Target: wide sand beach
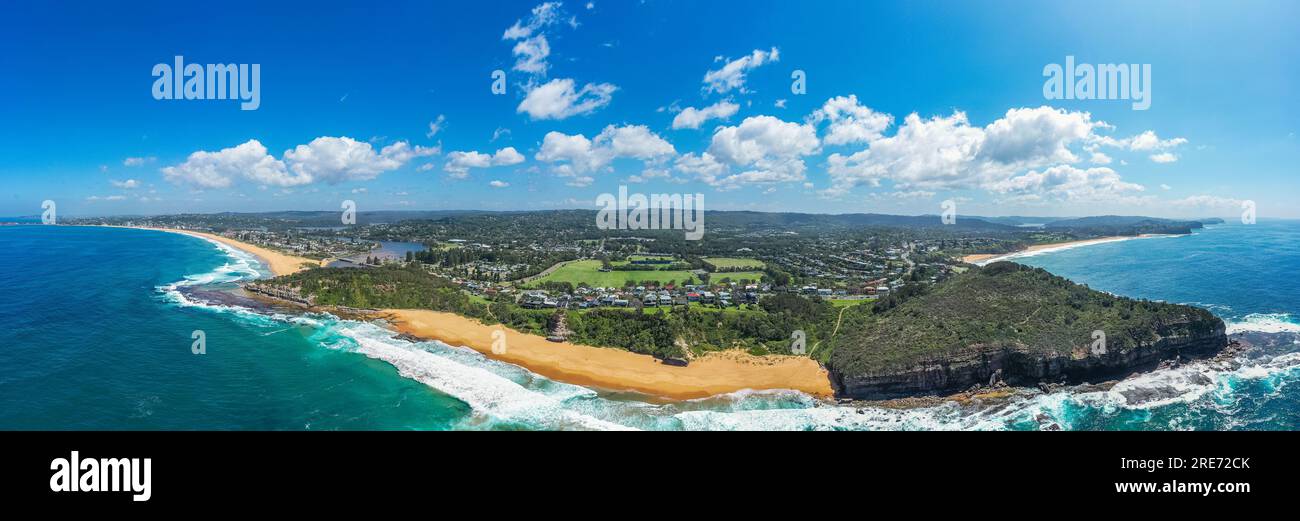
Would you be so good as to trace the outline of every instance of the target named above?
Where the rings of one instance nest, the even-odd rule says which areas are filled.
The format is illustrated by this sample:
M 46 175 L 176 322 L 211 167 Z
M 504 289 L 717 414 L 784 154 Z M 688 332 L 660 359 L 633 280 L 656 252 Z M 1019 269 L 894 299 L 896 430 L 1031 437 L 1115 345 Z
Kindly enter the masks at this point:
M 1023 250 L 1015 252 L 1000 254 L 977 254 L 967 255 L 962 258 L 963 262 L 980 265 L 984 265 L 1011 257 L 1022 256 L 1033 253 L 1037 253 L 1050 250 L 1052 251 L 1097 244 L 1121 241 L 1152 236 L 1150 235 L 1142 235 L 1140 236 L 1115 236 L 1084 240 L 1033 245 Z
M 427 310 L 383 310 L 397 330 L 422 338 L 435 339 L 448 344 L 469 347 L 491 358 L 521 366 L 549 378 L 575 384 L 611 390 L 632 391 L 670 400 L 694 399 L 749 389 L 758 390 L 791 389 L 822 397 L 831 397 L 833 393 L 826 371 L 811 358 L 792 356 L 753 356 L 737 350 L 710 354 L 692 361 L 684 367 L 661 364 L 651 356 L 632 353 L 621 349 L 592 347 L 563 342 L 551 342 L 539 336 L 521 333 L 502 326 L 489 326 L 459 315 Z M 498 330 L 505 331 L 505 351 L 494 354 L 492 333 Z

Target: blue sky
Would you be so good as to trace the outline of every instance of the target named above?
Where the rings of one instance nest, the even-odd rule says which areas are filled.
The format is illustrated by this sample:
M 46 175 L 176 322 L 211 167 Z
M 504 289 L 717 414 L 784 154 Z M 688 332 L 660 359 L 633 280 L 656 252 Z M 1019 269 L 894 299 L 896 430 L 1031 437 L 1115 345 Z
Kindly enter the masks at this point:
M 596 0 L 588 2 L 255 3 L 225 2 L 197 9 L 175 2 L 87 5 L 46 2 L 6 7 L 0 38 L 0 175 L 10 195 L 0 195 L 0 215 L 38 215 L 42 200 L 56 200 L 61 216 L 301 209 L 338 210 L 342 200 L 353 199 L 361 210 L 594 208 L 594 197 L 626 184 L 633 193 L 705 193 L 706 208 L 817 212 L 939 213 L 942 200 L 957 201 L 960 213 L 984 215 L 1142 214 L 1168 216 L 1239 215 L 1242 200 L 1256 201 L 1259 217 L 1299 217 L 1297 105 L 1300 6 L 1293 2 L 1080 2 L 1065 6 L 1041 2 L 737 2 Z M 154 100 L 152 69 L 180 55 L 189 63 L 260 64 L 260 108 L 244 112 L 234 100 Z M 1046 100 L 1043 69 L 1070 55 L 1080 64 L 1150 64 L 1150 109 L 1133 111 L 1131 100 Z M 494 96 L 492 71 L 505 72 L 506 93 Z M 806 76 L 805 92 L 791 92 L 794 70 Z

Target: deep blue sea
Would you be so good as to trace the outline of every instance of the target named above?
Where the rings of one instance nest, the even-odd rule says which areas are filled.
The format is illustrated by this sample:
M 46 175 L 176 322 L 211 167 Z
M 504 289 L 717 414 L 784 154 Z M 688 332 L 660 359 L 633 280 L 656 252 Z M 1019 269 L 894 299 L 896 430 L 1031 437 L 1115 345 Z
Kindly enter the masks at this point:
M 237 281 L 267 276 L 255 258 L 202 239 L 154 231 L 56 226 L 0 226 L 0 283 L 10 297 L 0 300 L 0 429 L 666 429 L 1300 429 L 1300 356 L 1289 335 L 1300 331 L 1300 276 L 1300 223 L 1273 221 L 1250 225 L 1217 225 L 1184 237 L 1138 239 L 1055 251 L 1015 259 L 1115 294 L 1206 306 L 1230 324 L 1230 331 L 1287 340 L 1232 364 L 1194 363 L 1131 377 L 1104 392 L 1023 392 L 1006 401 L 907 409 L 839 406 L 791 391 L 744 392 L 673 404 L 649 403 L 634 395 L 604 392 L 553 381 L 514 366 L 490 360 L 471 350 L 435 342 L 406 342 L 378 325 L 321 315 L 301 316 L 216 302 L 201 295 L 233 290 Z M 204 332 L 207 354 L 192 354 L 193 331 Z

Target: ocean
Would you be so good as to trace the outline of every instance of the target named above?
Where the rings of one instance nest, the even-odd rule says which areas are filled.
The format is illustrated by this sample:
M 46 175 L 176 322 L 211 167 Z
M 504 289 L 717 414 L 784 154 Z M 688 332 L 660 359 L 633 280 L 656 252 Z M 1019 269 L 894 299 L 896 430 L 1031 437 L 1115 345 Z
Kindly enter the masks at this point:
M 634 394 L 595 390 L 550 380 L 513 365 L 493 361 L 470 349 L 433 342 L 407 342 L 378 325 L 323 315 L 287 314 L 222 297 L 239 282 L 268 275 L 255 257 L 200 238 L 146 230 L 52 226 L 0 226 L 0 280 L 10 297 L 0 301 L 0 429 L 512 430 L 516 429 L 795 430 L 1300 429 L 1300 346 L 1294 342 L 1300 327 L 1300 279 L 1291 275 L 1300 265 L 1300 222 L 1263 221 L 1255 225 L 1213 225 L 1190 236 L 1137 239 L 1040 253 L 1015 259 L 1114 294 L 1205 306 L 1229 323 L 1230 331 L 1266 344 L 1233 363 L 1196 362 L 1130 377 L 1106 391 L 1070 389 L 1049 393 L 1028 389 L 1006 399 L 905 409 L 838 405 L 792 391 L 743 392 L 663 405 Z M 202 331 L 206 353 L 193 354 L 194 331 Z

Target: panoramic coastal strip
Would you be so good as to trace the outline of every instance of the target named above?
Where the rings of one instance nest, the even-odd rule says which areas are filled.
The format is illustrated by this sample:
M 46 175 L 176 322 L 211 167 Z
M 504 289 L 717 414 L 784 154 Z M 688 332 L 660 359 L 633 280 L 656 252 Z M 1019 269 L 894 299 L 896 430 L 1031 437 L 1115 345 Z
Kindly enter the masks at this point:
M 1201 309 L 1113 296 L 1001 260 L 1161 234 L 1188 235 L 1206 223 L 1137 217 L 1063 219 L 1039 225 L 967 217 L 959 228 L 925 217 L 865 215 L 820 216 L 717 212 L 711 218 L 729 230 L 719 244 L 664 237 L 653 231 L 591 230 L 595 212 L 543 211 L 506 214 L 445 215 L 431 221 L 403 220 L 375 225 L 351 228 L 322 226 L 330 214 L 291 220 L 242 216 L 219 217 L 173 217 L 129 222 L 135 227 L 187 235 L 246 252 L 267 264 L 272 277 L 239 282 L 246 296 L 309 314 L 316 311 L 383 326 L 399 341 L 434 341 L 465 348 L 553 380 L 599 390 L 638 393 L 650 400 L 694 400 L 744 391 L 785 390 L 816 398 L 869 401 L 984 393 L 1006 386 L 1033 387 L 1121 378 L 1171 359 L 1212 356 L 1229 344 L 1223 323 Z M 186 287 L 187 298 L 224 300 L 221 293 Z M 837 237 L 835 250 L 805 247 L 804 242 L 823 244 L 826 237 Z M 817 252 L 791 257 L 773 237 L 800 251 Z

